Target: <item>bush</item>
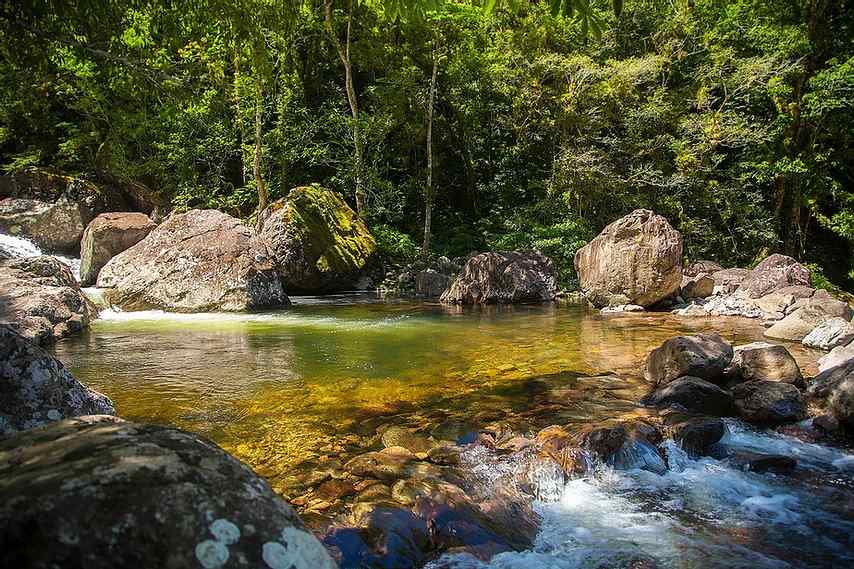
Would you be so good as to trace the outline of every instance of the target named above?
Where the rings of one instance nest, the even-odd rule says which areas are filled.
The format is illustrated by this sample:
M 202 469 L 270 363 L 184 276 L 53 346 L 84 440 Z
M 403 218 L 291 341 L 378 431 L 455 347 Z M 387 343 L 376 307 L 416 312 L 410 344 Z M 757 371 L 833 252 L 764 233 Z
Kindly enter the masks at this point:
M 400 265 L 412 263 L 416 260 L 419 254 L 419 249 L 415 243 L 409 235 L 399 231 L 385 224 L 381 224 L 371 227 L 371 231 L 376 241 L 378 258 L 384 263 L 400 264 Z

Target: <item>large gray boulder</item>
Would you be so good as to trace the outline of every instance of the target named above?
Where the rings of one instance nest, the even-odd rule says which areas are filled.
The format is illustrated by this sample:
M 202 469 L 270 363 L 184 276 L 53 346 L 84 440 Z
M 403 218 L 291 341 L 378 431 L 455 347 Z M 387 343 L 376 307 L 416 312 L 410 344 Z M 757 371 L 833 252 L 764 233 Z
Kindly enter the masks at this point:
M 146 237 L 156 226 L 147 215 L 141 213 L 121 212 L 100 214 L 88 225 L 83 235 L 80 246 L 81 255 L 80 280 L 82 286 L 90 286 L 95 284 L 98 274 L 105 264 L 113 257 L 134 245 Z
M 811 276 L 809 270 L 792 258 L 781 254 L 772 254 L 757 265 L 744 280 L 737 290 L 737 294 L 751 298 L 760 298 L 782 288 L 794 285 L 811 286 Z
M 81 291 L 79 286 L 67 265 L 50 255 L 0 261 L 0 322 L 6 322 L 25 337 L 39 343 L 48 343 L 81 331 L 97 316 L 97 309 Z
M 53 421 L 76 416 L 95 414 L 114 414 L 115 410 L 110 399 L 78 382 L 63 366 L 58 360 L 7 326 L 0 324 L 0 438 L 17 432 L 41 426 Z
M 292 508 L 249 468 L 206 439 L 172 428 L 128 422 L 112 417 L 93 416 L 63 421 L 0 441 L 0 531 L 5 546 L 0 551 L 0 566 L 38 569 L 61 568 L 113 569 L 117 567 L 333 569 L 336 565 L 320 542 L 308 531 Z
M 352 286 L 376 249 L 375 240 L 364 223 L 339 194 L 317 186 L 305 186 L 292 189 L 286 198 L 275 201 L 259 214 L 259 236 L 267 247 L 281 277 L 287 294 L 303 293 L 310 294 L 345 289 Z
M 841 317 L 834 317 L 823 322 L 817 326 L 803 338 L 802 343 L 806 346 L 826 350 L 831 350 L 839 346 L 846 346 L 854 340 L 854 324 Z
M 682 257 L 683 243 L 681 234 L 672 228 L 665 218 L 647 210 L 636 210 L 626 216 L 610 224 L 594 239 L 577 252 L 574 259 L 575 268 L 579 276 L 580 287 L 592 304 L 599 307 L 615 304 L 633 304 L 648 307 L 677 294 L 682 282 Z
M 186 213 L 172 215 L 140 242 L 114 257 L 100 270 L 96 286 L 109 289 L 104 296 L 106 302 L 128 310 L 161 309 L 174 312 L 239 311 L 281 306 L 289 304 L 278 275 L 264 245 L 255 237 L 254 232 L 233 217 L 215 210 L 192 210 Z
M 801 384 L 803 379 L 800 369 L 795 359 L 784 346 L 762 342 L 755 342 L 747 345 L 736 346 L 733 350 L 734 354 L 731 366 L 731 371 L 744 381 L 780 381 L 786 383 Z
M 792 384 L 775 381 L 749 381 L 735 386 L 732 391 L 735 406 L 740 417 L 749 422 L 762 425 L 774 426 L 798 421 L 806 417 L 806 406 L 799 390 Z
M 674 337 L 667 340 L 660 346 L 649 353 L 645 362 L 644 376 L 647 381 L 656 385 L 663 385 L 683 376 L 691 376 L 710 381 L 720 380 L 733 358 L 732 346 L 716 334 L 700 334 L 696 335 Z
M 442 302 L 456 304 L 535 303 L 553 300 L 557 292 L 554 267 L 550 259 L 538 251 L 515 251 L 511 252 L 490 252 L 477 255 L 469 259 L 460 273 L 441 297 Z
M 849 322 L 852 318 L 852 311 L 847 303 L 833 298 L 824 291 L 817 291 L 813 297 L 804 301 L 802 306 L 789 314 L 766 330 L 764 334 L 769 337 L 773 338 L 796 341 L 802 341 L 811 331 L 824 322 L 833 318 L 841 318 Z

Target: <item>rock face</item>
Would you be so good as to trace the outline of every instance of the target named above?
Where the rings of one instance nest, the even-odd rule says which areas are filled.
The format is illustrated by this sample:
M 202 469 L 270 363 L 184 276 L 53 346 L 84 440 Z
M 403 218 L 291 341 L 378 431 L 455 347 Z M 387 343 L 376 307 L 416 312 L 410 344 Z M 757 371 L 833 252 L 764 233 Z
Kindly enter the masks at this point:
M 835 299 L 823 291 L 818 291 L 812 298 L 805 300 L 802 306 L 794 311 L 765 331 L 767 337 L 797 341 L 803 340 L 811 331 L 824 322 L 832 318 L 840 318 L 850 322 L 853 313 L 847 303 Z
M 285 289 L 289 294 L 300 293 L 313 293 L 344 289 L 353 284 L 375 250 L 376 243 L 364 223 L 337 193 L 315 186 L 293 188 L 286 198 L 275 201 L 259 215 L 259 236 L 266 244 L 281 276 Z
M 711 383 L 700 378 L 689 376 L 683 376 L 667 384 L 653 393 L 641 402 L 646 405 L 658 407 L 670 407 L 701 414 L 717 416 L 728 416 L 733 414 L 733 399 L 730 393 Z
M 715 287 L 715 281 L 708 273 L 703 273 L 693 276 L 683 276 L 681 286 L 680 296 L 685 300 L 689 300 L 697 298 L 706 298 L 712 295 Z
M 646 380 L 656 385 L 663 385 L 683 376 L 692 376 L 712 381 L 720 379 L 733 358 L 732 346 L 716 334 L 700 334 L 691 336 L 681 336 L 668 339 L 659 347 L 650 352 L 646 361 L 644 372 Z
M 290 304 L 265 248 L 247 227 L 231 216 L 214 210 L 192 210 L 187 213 L 172 215 L 140 242 L 111 259 L 101 270 L 97 280 L 98 287 L 112 289 L 105 292 L 105 301 L 128 310 L 162 309 L 176 312 L 233 311 L 250 310 Z
M 121 567 L 159 567 L 333 569 L 335 564 L 323 546 L 306 529 L 292 508 L 250 469 L 208 441 L 177 429 L 127 422 L 112 417 L 96 416 L 68 420 L 18 435 L 0 442 L 0 533 L 5 537 L 0 562 L 3 567 L 85 567 L 93 569 Z
M 773 254 L 765 259 L 751 271 L 750 275 L 743 281 L 736 292 L 749 298 L 759 298 L 784 287 L 795 285 L 811 286 L 811 276 L 809 270 L 792 258 L 781 254 Z
M 664 218 L 648 210 L 638 210 L 610 224 L 594 239 L 575 254 L 574 262 L 581 288 L 591 303 L 598 307 L 614 304 L 635 304 L 647 307 L 678 293 L 682 280 L 682 267 L 681 262 L 683 246 L 682 237 Z
M 87 226 L 80 245 L 81 257 L 80 278 L 82 286 L 90 286 L 95 284 L 98 274 L 103 266 L 113 257 L 134 245 L 146 237 L 156 226 L 145 214 L 121 212 L 100 214 Z
M 736 408 L 740 416 L 748 422 L 764 425 L 778 425 L 797 421 L 803 419 L 806 415 L 806 407 L 799 391 L 794 385 L 775 381 L 750 381 L 735 386 L 732 391 Z
M 5 321 L 25 337 L 39 343 L 47 343 L 81 331 L 97 316 L 97 309 L 82 293 L 69 268 L 55 257 L 41 256 L 15 260 L 0 261 L 0 322 Z
M 457 304 L 533 303 L 553 300 L 557 292 L 553 262 L 539 251 L 515 251 L 513 252 L 492 252 L 479 254 L 469 259 L 458 276 L 441 297 L 442 302 Z
M 95 414 L 114 414 L 115 410 L 109 398 L 82 385 L 65 369 L 61 363 L 43 350 L 18 334 L 8 326 L 0 325 L 0 437 L 8 436 L 16 432 L 41 426 L 53 421 L 76 416 Z
M 798 384 L 802 383 L 802 374 L 796 361 L 784 346 L 761 342 L 755 342 L 750 344 L 735 347 L 732 363 L 732 371 L 745 381 L 780 381 L 785 383 Z
M 89 222 L 101 212 L 122 208 L 122 201 L 90 182 L 79 178 L 73 178 L 34 168 L 30 168 L 4 179 L 0 189 L 0 231 L 28 238 L 46 250 L 74 253 L 78 250 L 82 235 Z
M 827 320 L 816 327 L 808 334 L 803 338 L 802 343 L 806 346 L 826 350 L 831 350 L 839 346 L 845 346 L 851 343 L 854 338 L 854 324 L 840 317 L 835 317 Z

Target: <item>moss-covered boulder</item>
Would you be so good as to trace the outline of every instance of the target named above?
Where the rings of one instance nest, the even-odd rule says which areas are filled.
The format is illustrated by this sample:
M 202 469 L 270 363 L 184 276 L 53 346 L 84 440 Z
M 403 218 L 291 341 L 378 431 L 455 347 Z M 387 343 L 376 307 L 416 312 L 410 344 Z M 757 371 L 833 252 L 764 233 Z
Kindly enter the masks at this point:
M 314 293 L 345 289 L 352 285 L 376 249 L 375 240 L 363 222 L 338 194 L 316 185 L 293 188 L 286 198 L 275 201 L 262 212 L 259 219 L 259 236 L 265 243 L 276 263 L 287 293 Z

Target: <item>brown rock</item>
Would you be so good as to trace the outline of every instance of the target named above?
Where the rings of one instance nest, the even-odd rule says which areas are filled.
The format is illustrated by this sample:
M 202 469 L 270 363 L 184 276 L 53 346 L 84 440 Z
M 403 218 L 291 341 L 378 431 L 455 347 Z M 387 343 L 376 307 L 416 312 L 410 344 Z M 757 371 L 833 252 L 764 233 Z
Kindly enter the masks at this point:
M 779 289 L 793 285 L 811 286 L 811 276 L 809 270 L 792 258 L 781 254 L 772 254 L 756 266 L 750 274 L 741 284 L 736 292 L 749 298 L 760 298 Z
M 682 281 L 680 295 L 684 300 L 707 298 L 713 294 L 715 284 L 715 280 L 707 273 L 702 273 L 695 276 L 683 276 Z
M 683 275 L 690 277 L 696 276 L 702 274 L 712 274 L 716 272 L 724 270 L 722 266 L 713 261 L 704 260 L 700 260 L 692 263 L 687 267 L 683 269 Z
M 485 252 L 471 258 L 441 297 L 441 302 L 453 304 L 491 304 L 536 303 L 554 300 L 557 291 L 553 262 L 539 251 Z
M 800 341 L 819 325 L 832 318 L 841 318 L 847 321 L 852 320 L 852 311 L 847 303 L 833 298 L 826 294 L 816 293 L 813 297 L 806 301 L 805 305 L 791 313 L 763 333 L 771 338 Z
M 732 391 L 736 408 L 740 416 L 746 421 L 763 425 L 779 425 L 798 421 L 806 417 L 806 407 L 800 393 L 796 387 L 790 384 L 774 381 L 750 381 L 735 386 Z
M 732 347 L 717 334 L 701 334 L 690 336 L 680 336 L 668 339 L 659 347 L 650 352 L 645 363 L 644 376 L 648 382 L 658 385 L 663 385 L 683 376 L 688 375 L 711 381 L 718 380 L 729 365 L 733 356 Z
M 778 381 L 800 385 L 804 381 L 797 362 L 784 346 L 761 342 L 755 342 L 750 344 L 735 347 L 732 363 L 732 371 L 745 381 Z
M 80 280 L 82 286 L 90 286 L 95 284 L 98 274 L 103 266 L 113 257 L 134 245 L 146 237 L 156 226 L 144 213 L 106 213 L 98 215 L 86 228 L 80 245 L 81 257 Z

